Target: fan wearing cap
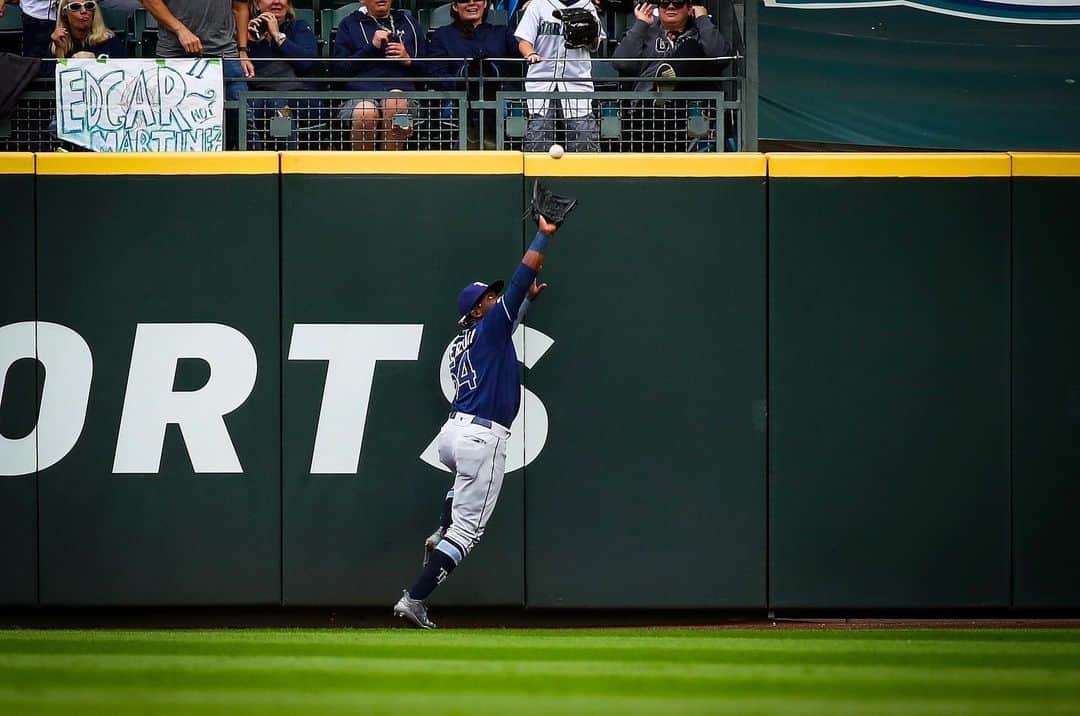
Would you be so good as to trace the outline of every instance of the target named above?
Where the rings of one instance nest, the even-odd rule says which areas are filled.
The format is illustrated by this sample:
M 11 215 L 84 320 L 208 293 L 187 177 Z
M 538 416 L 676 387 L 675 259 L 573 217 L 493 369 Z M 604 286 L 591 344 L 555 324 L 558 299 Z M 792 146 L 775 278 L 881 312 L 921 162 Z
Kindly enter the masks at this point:
M 503 483 L 509 429 L 519 409 L 521 390 L 520 366 L 511 337 L 533 301 L 547 286 L 535 280 L 543 264 L 548 242 L 558 227 L 539 214 L 537 234 L 515 270 L 504 293 L 502 281 L 469 283 L 460 293 L 457 300 L 459 332 L 449 349 L 449 367 L 455 388 L 450 414 L 438 437 L 439 460 L 454 474 L 454 481 L 440 527 L 425 543 L 425 564 L 419 577 L 394 606 L 394 613 L 427 630 L 435 626 L 428 618 L 424 601 L 477 544 L 494 509 Z

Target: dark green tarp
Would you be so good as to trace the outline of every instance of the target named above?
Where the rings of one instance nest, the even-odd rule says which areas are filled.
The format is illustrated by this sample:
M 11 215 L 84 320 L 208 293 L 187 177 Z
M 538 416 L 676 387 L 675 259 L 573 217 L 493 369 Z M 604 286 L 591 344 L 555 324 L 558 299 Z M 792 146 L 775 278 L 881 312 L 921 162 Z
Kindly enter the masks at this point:
M 1080 140 L 1080 25 L 1033 25 L 974 20 L 901 7 L 828 10 L 761 7 L 759 27 L 760 97 L 760 135 L 762 139 L 882 146 L 984 150 L 1077 150 Z

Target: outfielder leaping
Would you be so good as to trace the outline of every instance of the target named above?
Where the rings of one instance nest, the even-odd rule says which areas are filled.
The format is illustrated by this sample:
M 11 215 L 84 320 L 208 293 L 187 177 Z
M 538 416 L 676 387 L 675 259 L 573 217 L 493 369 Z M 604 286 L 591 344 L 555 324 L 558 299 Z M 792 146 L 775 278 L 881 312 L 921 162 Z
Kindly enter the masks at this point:
M 428 630 L 436 627 L 429 619 L 424 601 L 480 540 L 497 501 L 503 482 L 509 429 L 519 409 L 521 390 L 520 371 L 512 337 L 534 298 L 547 286 L 536 282 L 551 237 L 576 202 L 544 190 L 537 181 L 534 187 L 532 208 L 539 230 L 515 271 L 505 292 L 500 296 L 504 282 L 469 284 L 458 296 L 459 333 L 450 346 L 449 365 L 455 388 L 452 410 L 438 437 L 438 459 L 454 473 L 454 487 L 448 492 L 440 527 L 425 542 L 425 562 L 420 576 L 394 606 L 394 614 Z

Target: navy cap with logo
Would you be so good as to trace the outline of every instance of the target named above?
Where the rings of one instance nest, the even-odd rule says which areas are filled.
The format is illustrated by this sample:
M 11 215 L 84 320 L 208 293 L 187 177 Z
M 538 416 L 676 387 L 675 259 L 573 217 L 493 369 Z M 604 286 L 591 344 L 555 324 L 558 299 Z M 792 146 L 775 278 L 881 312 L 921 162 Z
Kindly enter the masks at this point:
M 482 282 L 474 282 L 464 287 L 460 293 L 457 302 L 458 311 L 460 315 L 459 323 L 467 319 L 469 312 L 479 304 L 482 298 L 486 293 L 491 292 L 500 293 L 504 285 L 504 281 L 498 280 L 490 284 L 486 284 Z

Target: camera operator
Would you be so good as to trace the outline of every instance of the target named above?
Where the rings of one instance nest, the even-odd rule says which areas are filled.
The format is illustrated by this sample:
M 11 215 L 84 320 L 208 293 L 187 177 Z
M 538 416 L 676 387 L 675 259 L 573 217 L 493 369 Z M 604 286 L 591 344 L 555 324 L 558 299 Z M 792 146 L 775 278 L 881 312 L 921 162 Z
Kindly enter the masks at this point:
M 314 89 L 314 83 L 302 79 L 310 74 L 314 63 L 303 59 L 317 57 L 317 42 L 313 31 L 306 21 L 297 19 L 290 0 L 252 0 L 250 10 L 251 20 L 248 25 L 249 41 L 249 57 L 254 61 L 255 75 L 249 82 L 252 89 L 267 91 L 302 91 Z M 316 101 L 307 99 L 250 99 L 254 119 L 258 128 L 264 129 L 273 115 L 292 117 L 298 120 L 314 113 Z M 297 149 L 295 127 L 288 138 L 288 148 Z M 261 149 L 264 141 L 261 137 L 252 148 Z M 266 132 L 256 132 L 257 136 Z
M 416 86 L 412 77 L 425 75 L 425 65 L 412 62 L 413 58 L 424 56 L 427 51 L 424 32 L 409 13 L 391 8 L 392 0 L 362 0 L 367 13 L 358 10 L 348 15 L 339 25 L 334 48 L 334 57 L 363 59 L 376 61 L 337 63 L 332 70 L 335 75 L 346 74 L 356 77 L 344 86 L 348 90 L 375 92 L 414 91 Z M 349 100 L 341 107 L 338 117 L 350 121 L 354 150 L 375 150 L 378 141 L 382 139 L 382 149 L 399 150 L 404 140 L 412 133 L 411 127 L 398 125 L 392 120 L 396 115 L 408 115 L 408 100 L 393 97 L 384 99 L 362 98 Z

